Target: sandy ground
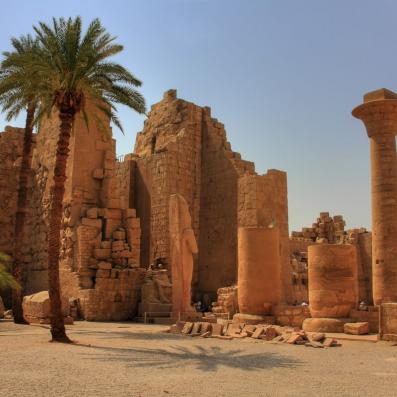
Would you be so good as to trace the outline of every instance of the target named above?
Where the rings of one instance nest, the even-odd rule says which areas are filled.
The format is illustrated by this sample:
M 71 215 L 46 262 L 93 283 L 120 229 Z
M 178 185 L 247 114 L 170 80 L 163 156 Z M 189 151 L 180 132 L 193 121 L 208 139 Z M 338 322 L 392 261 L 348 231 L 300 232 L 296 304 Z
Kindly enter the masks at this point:
M 158 396 L 240 396 L 361 396 L 397 396 L 397 347 L 385 342 L 374 343 L 344 341 L 343 346 L 329 349 L 321 349 L 249 340 L 235 340 L 231 341 L 186 337 L 163 333 L 164 326 L 123 323 L 96 323 L 78 322 L 68 328 L 69 336 L 76 341 L 76 345 L 50 344 L 48 327 L 36 326 L 19 326 L 0 320 L 0 396 L 58 396 L 126 396 L 135 397 Z

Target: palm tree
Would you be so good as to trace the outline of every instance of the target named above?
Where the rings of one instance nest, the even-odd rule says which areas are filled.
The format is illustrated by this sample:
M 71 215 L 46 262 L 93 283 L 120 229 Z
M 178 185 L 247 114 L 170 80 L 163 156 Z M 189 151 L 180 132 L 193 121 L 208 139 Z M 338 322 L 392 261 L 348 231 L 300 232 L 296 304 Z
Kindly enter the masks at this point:
M 98 19 L 93 20 L 83 36 L 81 17 L 75 19 L 53 18 L 52 26 L 40 22 L 38 27 L 34 27 L 41 47 L 40 54 L 32 63 L 33 72 L 38 75 L 41 83 L 40 92 L 40 115 L 44 113 L 48 115 L 55 110 L 58 114 L 60 123 L 56 154 L 49 221 L 48 248 L 48 263 L 49 293 L 51 304 L 51 332 L 53 341 L 70 342 L 66 334 L 61 308 L 59 274 L 60 233 L 61 227 L 63 196 L 65 191 L 66 170 L 69 148 L 69 140 L 76 114 L 81 112 L 88 127 L 88 116 L 85 110 L 86 101 L 91 100 L 97 109 L 122 130 L 121 123 L 117 117 L 115 104 L 122 104 L 140 113 L 145 113 L 145 102 L 143 96 L 133 88 L 140 86 L 141 82 L 122 66 L 107 59 L 123 50 L 123 46 L 114 43 L 115 38 L 110 36 L 102 26 Z M 100 123 L 99 117 L 95 120 Z
M 11 288 L 14 290 L 19 290 L 20 286 L 13 276 L 7 270 L 10 258 L 6 255 L 1 252 L 0 253 L 0 290 L 5 290 L 3 289 Z
M 35 112 L 37 108 L 37 81 L 31 73 L 29 69 L 30 63 L 29 59 L 34 51 L 38 51 L 38 42 L 29 35 L 10 39 L 15 51 L 3 53 L 4 58 L 0 66 L 0 105 L 6 113 L 7 120 L 9 121 L 19 115 L 21 111 L 26 110 L 26 116 L 21 167 L 19 173 L 19 182 L 16 219 L 15 217 L 14 239 L 13 260 L 12 273 L 19 284 L 23 288 L 13 289 L 12 296 L 12 308 L 15 323 L 26 323 L 23 317 L 22 303 L 23 291 L 24 269 L 22 263 L 22 249 L 24 236 L 25 216 L 27 209 L 27 200 L 28 180 L 31 169 L 33 130 L 35 116 Z

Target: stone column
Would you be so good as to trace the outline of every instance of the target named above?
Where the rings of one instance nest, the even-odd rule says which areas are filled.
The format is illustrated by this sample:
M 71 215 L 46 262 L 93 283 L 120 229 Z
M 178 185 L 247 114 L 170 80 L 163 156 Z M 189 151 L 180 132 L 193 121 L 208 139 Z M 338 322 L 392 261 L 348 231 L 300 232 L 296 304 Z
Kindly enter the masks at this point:
M 357 107 L 352 112 L 353 116 L 363 121 L 370 139 L 371 163 L 372 218 L 372 257 L 373 291 L 374 304 L 378 305 L 384 302 L 397 302 L 397 165 L 395 135 L 397 134 L 397 94 L 385 89 L 381 89 L 364 95 L 364 103 Z

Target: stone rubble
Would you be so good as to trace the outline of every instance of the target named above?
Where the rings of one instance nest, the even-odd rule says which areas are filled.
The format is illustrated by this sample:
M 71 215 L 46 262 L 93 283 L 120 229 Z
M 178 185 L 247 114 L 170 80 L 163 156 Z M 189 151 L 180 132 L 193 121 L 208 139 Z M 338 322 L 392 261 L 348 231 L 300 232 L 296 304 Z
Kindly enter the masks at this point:
M 337 346 L 342 346 L 335 339 L 326 337 L 325 333 L 313 332 L 307 332 L 295 327 L 282 326 L 266 324 L 260 324 L 256 325 L 239 323 L 235 323 L 231 321 L 223 321 L 223 323 L 193 322 L 178 321 L 172 325 L 167 332 L 173 334 L 177 334 L 194 337 L 211 338 L 215 338 L 227 340 L 247 338 L 260 341 L 269 341 L 289 344 L 302 345 L 317 348 L 325 348 Z

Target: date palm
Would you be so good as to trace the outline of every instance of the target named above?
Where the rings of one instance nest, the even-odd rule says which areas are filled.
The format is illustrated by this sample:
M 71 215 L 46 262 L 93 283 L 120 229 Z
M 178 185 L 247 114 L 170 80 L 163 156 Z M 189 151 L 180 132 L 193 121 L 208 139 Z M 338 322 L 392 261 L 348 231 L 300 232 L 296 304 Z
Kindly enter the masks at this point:
M 66 334 L 61 308 L 59 274 L 60 233 L 66 176 L 66 169 L 71 131 L 76 115 L 81 112 L 87 124 L 89 115 L 85 111 L 86 100 L 92 101 L 96 108 L 122 130 L 121 124 L 117 116 L 115 104 L 122 104 L 140 113 L 145 113 L 145 102 L 143 97 L 135 88 L 142 83 L 120 64 L 109 61 L 109 57 L 122 52 L 123 46 L 114 43 L 115 38 L 109 35 L 98 19 L 93 20 L 83 35 L 81 17 L 73 19 L 53 19 L 51 26 L 41 22 L 34 28 L 41 47 L 40 54 L 32 63 L 32 71 L 39 76 L 40 85 L 40 115 L 57 111 L 60 123 L 56 154 L 49 221 L 48 248 L 48 263 L 49 293 L 51 304 L 51 332 L 53 341 L 70 342 Z M 100 117 L 95 119 L 100 124 Z
M 15 323 L 26 323 L 23 317 L 22 302 L 24 273 L 22 251 L 25 223 L 25 216 L 27 209 L 27 202 L 28 180 L 31 168 L 33 132 L 35 114 L 37 107 L 37 94 L 38 90 L 37 81 L 30 70 L 32 53 L 38 50 L 38 42 L 29 35 L 11 39 L 13 51 L 3 53 L 4 58 L 1 63 L 0 68 L 0 105 L 5 113 L 8 121 L 18 116 L 22 111 L 26 110 L 26 117 L 23 144 L 22 159 L 19 174 L 19 180 L 17 206 L 14 231 L 14 242 L 12 272 L 16 280 L 22 288 L 13 289 L 12 296 L 12 308 Z

